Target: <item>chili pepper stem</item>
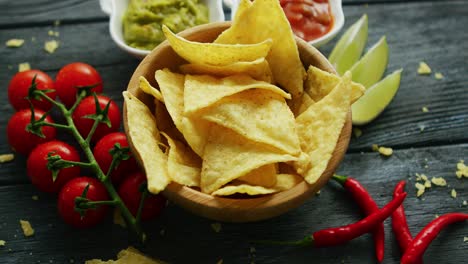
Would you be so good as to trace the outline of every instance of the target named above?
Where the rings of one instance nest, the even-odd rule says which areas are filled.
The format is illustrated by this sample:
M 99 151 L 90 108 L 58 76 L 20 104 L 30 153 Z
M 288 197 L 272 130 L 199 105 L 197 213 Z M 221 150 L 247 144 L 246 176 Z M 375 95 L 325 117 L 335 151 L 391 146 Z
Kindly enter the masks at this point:
M 345 176 L 343 176 L 335 174 L 332 177 L 332 179 L 336 181 L 342 185 L 344 185 L 348 178 Z

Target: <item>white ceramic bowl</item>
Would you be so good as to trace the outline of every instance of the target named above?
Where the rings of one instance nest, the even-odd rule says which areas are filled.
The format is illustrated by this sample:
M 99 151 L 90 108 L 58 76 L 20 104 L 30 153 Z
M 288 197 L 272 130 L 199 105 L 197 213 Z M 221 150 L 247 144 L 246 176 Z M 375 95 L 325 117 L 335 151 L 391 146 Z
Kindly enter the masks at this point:
M 342 7 L 342 0 L 329 0 L 331 7 L 331 11 L 334 18 L 334 22 L 333 27 L 329 32 L 319 38 L 308 42 L 310 44 L 317 48 L 329 42 L 332 38 L 336 36 L 338 32 L 342 29 L 345 19 Z M 231 2 L 231 17 L 233 17 L 238 8 L 239 0 L 230 0 L 225 2 Z
M 123 38 L 123 30 L 122 19 L 125 12 L 128 6 L 129 0 L 100 0 L 100 4 L 102 11 L 110 16 L 109 30 L 112 39 L 121 49 L 134 56 L 141 59 L 151 52 L 148 50 L 143 50 L 132 47 L 126 44 Z M 216 22 L 225 21 L 225 18 L 222 6 L 222 0 L 201 0 L 209 9 L 209 22 Z

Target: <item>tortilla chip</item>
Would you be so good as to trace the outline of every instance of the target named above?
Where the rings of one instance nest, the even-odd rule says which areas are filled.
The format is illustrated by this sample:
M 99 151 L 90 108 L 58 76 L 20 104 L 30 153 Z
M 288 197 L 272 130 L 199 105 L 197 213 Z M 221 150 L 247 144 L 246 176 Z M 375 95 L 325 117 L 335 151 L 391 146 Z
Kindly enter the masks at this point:
M 302 177 L 296 174 L 277 174 L 276 177 L 276 183 L 274 187 L 273 188 L 279 191 L 282 191 L 287 190 L 292 188 L 296 185 L 303 181 Z
M 178 129 L 175 126 L 164 104 L 158 100 L 156 99 L 154 100 L 155 108 L 155 114 L 157 126 L 160 132 L 163 132 L 169 135 L 170 137 L 179 141 L 185 141 L 185 139 Z
M 248 6 L 235 14 L 236 19 L 232 23 L 231 27 L 218 36 L 214 43 L 235 44 L 249 44 L 258 43 L 271 38 L 274 41 L 270 52 L 266 58 L 271 68 L 275 81 L 286 90 L 292 94 L 293 98 L 302 96 L 303 90 L 303 81 L 305 77 L 305 71 L 299 56 L 298 50 L 294 36 L 287 18 L 278 1 L 260 0 L 255 0 L 249 8 L 246 0 L 242 0 L 241 5 Z
M 313 101 L 318 102 L 331 92 L 337 85 L 340 82 L 341 78 L 336 75 L 322 70 L 318 68 L 311 65 L 307 72 L 307 79 L 305 83 L 305 91 L 310 97 Z M 358 83 L 351 82 L 351 103 L 353 103 L 363 95 L 365 91 L 365 87 Z
M 250 185 L 260 186 L 265 187 L 272 187 L 276 185 L 277 180 L 276 176 L 277 172 L 276 165 L 274 164 L 268 164 L 253 170 L 247 174 L 243 176 L 238 178 L 238 180 L 246 183 Z
M 246 184 L 242 184 L 238 185 L 227 185 L 219 189 L 212 193 L 213 196 L 227 196 L 235 194 L 246 194 L 251 196 L 256 195 L 261 195 L 270 194 L 276 192 L 277 192 L 277 190 L 260 186 L 254 186 Z
M 320 101 L 312 105 L 304 112 L 296 118 L 297 129 L 301 143 L 302 150 L 309 155 L 309 164 L 294 163 L 295 167 L 298 173 L 302 175 L 309 184 L 313 184 L 319 178 L 326 168 L 334 150 L 339 137 L 347 115 L 350 110 L 351 75 L 348 71 L 334 89 Z
M 185 79 L 184 102 L 184 113 L 187 115 L 192 115 L 199 110 L 210 106 L 217 102 L 223 98 L 246 90 L 258 88 L 272 91 L 286 98 L 290 98 L 290 95 L 274 85 L 261 81 L 254 80 L 249 75 L 238 75 L 222 78 L 218 78 L 207 75 L 187 75 Z
M 181 57 L 191 63 L 200 64 L 217 65 L 215 66 L 228 65 L 236 62 L 245 61 L 252 61 L 266 57 L 269 52 L 272 45 L 272 39 L 264 38 L 260 41 L 253 43 L 238 45 L 211 43 L 192 42 L 174 34 L 170 29 L 163 25 L 162 28 L 166 38 L 169 42 L 173 50 Z
M 233 17 L 232 21 L 236 21 L 239 20 L 243 13 L 247 11 L 252 5 L 252 1 L 248 0 L 244 1 L 245 0 L 241 0 L 238 5 L 237 8 L 237 10 Z
M 311 105 L 315 103 L 315 101 L 310 97 L 308 93 L 303 93 L 302 97 L 297 102 L 293 102 L 294 107 L 293 105 L 292 109 L 296 117 L 302 113 Z
M 176 127 L 180 131 L 191 148 L 200 156 L 202 156 L 206 141 L 206 136 L 208 133 L 209 124 L 205 121 L 195 117 L 186 117 L 183 112 L 184 110 L 184 88 L 185 76 L 171 72 L 167 69 L 156 71 L 155 76 L 162 93 L 166 107 Z
M 186 186 L 193 186 L 197 187 L 200 186 L 200 178 L 201 166 L 202 162 L 200 157 L 195 154 L 191 149 L 180 142 L 172 139 L 171 137 L 164 133 L 162 133 L 167 140 L 169 145 L 168 158 L 168 172 L 169 176 L 173 181 Z
M 160 135 L 156 125 L 156 121 L 153 115 L 146 105 L 140 101 L 130 93 L 125 91 L 123 94 L 126 107 L 127 117 L 128 136 L 131 141 L 133 146 L 139 151 L 134 154 L 138 156 L 140 161 L 141 161 L 147 177 L 148 189 L 151 193 L 156 194 L 165 189 L 165 187 L 169 184 L 170 180 L 167 169 L 167 155 L 161 151 L 159 145 L 161 141 Z
M 180 66 L 180 71 L 185 74 L 199 74 L 197 75 L 207 74 L 216 76 L 221 77 L 225 77 L 240 74 L 245 74 L 250 76 L 254 79 L 265 82 L 272 83 L 273 82 L 271 70 L 269 65 L 265 58 L 261 58 L 254 61 L 243 61 L 221 66 L 216 66 L 204 64 L 185 64 Z
M 247 90 L 225 98 L 204 111 L 202 117 L 203 119 L 233 130 L 244 137 L 255 142 L 262 143 L 277 148 L 279 152 L 295 156 L 301 152 L 299 138 L 296 131 L 296 126 L 294 116 L 283 98 L 273 92 L 261 89 L 254 89 L 252 90 Z
M 160 91 L 151 85 L 148 81 L 144 76 L 140 76 L 139 79 L 139 88 L 144 92 L 147 94 L 151 95 L 156 99 L 161 102 L 164 103 L 164 100 L 162 95 Z
M 264 165 L 278 162 L 295 161 L 296 157 L 286 154 L 282 154 L 267 145 L 256 143 L 248 140 L 231 130 L 217 125 L 213 125 L 202 157 L 203 161 L 201 177 L 201 190 L 206 193 L 211 193 L 233 180 L 245 175 L 251 171 Z

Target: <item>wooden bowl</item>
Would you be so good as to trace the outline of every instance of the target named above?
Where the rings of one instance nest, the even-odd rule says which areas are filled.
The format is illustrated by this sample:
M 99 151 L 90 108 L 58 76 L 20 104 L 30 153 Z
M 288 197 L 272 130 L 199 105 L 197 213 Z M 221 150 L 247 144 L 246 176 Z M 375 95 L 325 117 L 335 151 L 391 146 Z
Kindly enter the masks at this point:
M 281 214 L 298 206 L 322 188 L 333 174 L 344 155 L 350 140 L 351 128 L 351 116 L 349 112 L 336 147 L 326 169 L 316 184 L 310 185 L 303 181 L 291 189 L 273 194 L 255 197 L 235 199 L 234 198 L 213 196 L 173 182 L 165 189 L 164 194 L 169 200 L 198 215 L 219 221 L 232 222 L 247 222 L 267 219 Z M 166 40 L 152 51 L 138 66 L 130 80 L 127 90 L 148 105 L 149 109 L 154 109 L 153 98 L 138 89 L 140 76 L 145 76 L 153 86 L 158 87 L 154 77 L 155 70 L 166 68 L 177 71 L 179 65 L 186 62 L 176 54 Z M 184 31 L 179 34 L 188 40 L 202 42 L 211 42 L 222 32 L 230 26 L 230 22 L 220 22 L 198 26 Z M 301 59 L 306 70 L 310 64 L 329 72 L 335 73 L 334 69 L 324 56 L 316 49 L 303 40 L 296 38 Z M 125 131 L 128 132 L 126 110 L 124 104 L 124 123 Z M 129 145 L 134 152 L 138 151 L 133 146 L 130 138 Z

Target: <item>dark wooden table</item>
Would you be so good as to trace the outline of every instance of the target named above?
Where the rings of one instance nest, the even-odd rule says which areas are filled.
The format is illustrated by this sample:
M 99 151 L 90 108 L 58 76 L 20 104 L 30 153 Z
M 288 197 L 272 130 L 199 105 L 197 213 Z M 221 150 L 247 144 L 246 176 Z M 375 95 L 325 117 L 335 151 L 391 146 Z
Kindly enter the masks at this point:
M 380 206 L 390 200 L 393 187 L 399 180 L 409 179 L 409 194 L 405 204 L 410 228 L 414 235 L 436 215 L 455 211 L 468 212 L 468 207 L 461 204 L 468 199 L 468 179 L 457 179 L 455 175 L 457 161 L 468 158 L 468 1 L 416 1 L 382 0 L 369 1 L 345 0 L 346 28 L 364 13 L 369 15 L 369 45 L 375 43 L 382 35 L 386 35 L 390 48 L 390 58 L 387 73 L 400 68 L 404 68 L 400 90 L 391 104 L 379 118 L 367 126 L 361 127 L 364 135 L 353 139 L 338 173 L 356 176 L 369 190 Z M 324 249 L 257 246 L 252 253 L 250 239 L 297 239 L 316 229 L 346 224 L 358 220 L 361 216 L 357 207 L 345 192 L 330 182 L 317 197 L 311 199 L 298 208 L 276 218 L 261 222 L 244 224 L 222 224 L 218 234 L 211 227 L 212 221 L 195 216 L 171 204 L 161 217 L 145 226 L 149 239 L 147 245 L 137 247 L 149 255 L 174 263 L 216 263 L 221 259 L 226 263 L 376 263 L 371 235 L 366 235 L 342 246 Z M 33 68 L 41 69 L 54 76 L 59 68 L 70 62 L 81 61 L 94 65 L 103 76 L 105 92 L 122 105 L 121 93 L 139 61 L 118 49 L 109 36 L 108 19 L 101 11 L 97 0 L 68 0 L 64 1 L 36 0 L 11 1 L 0 0 L 0 86 L 4 89 L 0 96 L 0 132 L 0 153 L 11 153 L 5 134 L 7 121 L 14 111 L 7 101 L 6 90 L 9 80 L 17 70 L 18 63 L 29 62 Z M 0 263 L 82 263 L 85 259 L 114 257 L 117 252 L 131 244 L 127 230 L 113 224 L 110 217 L 106 223 L 90 230 L 76 230 L 63 223 L 56 212 L 56 198 L 39 192 L 30 183 L 26 175 L 24 157 L 17 156 L 14 161 L 0 165 L 0 240 L 6 240 L 6 245 L 0 248 Z M 425 263 L 468 263 L 468 244 L 462 240 L 468 235 L 467 223 L 447 228 L 432 244 L 425 255 Z M 429 176 L 444 177 L 450 186 L 433 188 L 427 191 L 422 198 L 416 198 L 415 173 L 424 173 Z M 384 263 L 399 263 L 400 252 L 386 220 L 386 254 Z M 441 72 L 446 78 L 437 81 L 433 76 L 421 76 L 416 73 L 419 61 L 426 61 L 434 71 Z M 373 143 L 394 148 L 394 155 L 386 159 L 370 150 Z M 18 219 L 29 219 L 36 231 L 35 236 L 27 238 L 23 236 Z M 61 45 L 53 55 L 43 51 L 44 41 L 57 38 Z M 5 48 L 4 42 L 12 38 L 26 39 L 25 45 L 18 49 Z M 58 38 L 48 36 L 48 30 L 60 31 Z M 321 49 L 327 56 L 334 42 Z M 458 194 L 456 200 L 449 195 L 453 187 Z M 425 106 L 430 109 L 426 114 L 420 110 Z M 54 27 L 54 20 L 60 20 L 60 26 Z M 38 195 L 39 200 L 32 200 L 32 195 Z

